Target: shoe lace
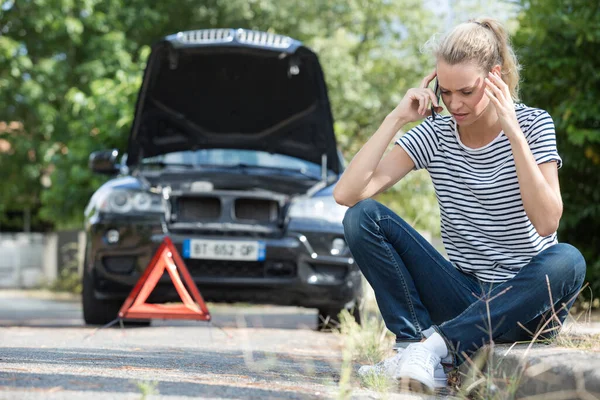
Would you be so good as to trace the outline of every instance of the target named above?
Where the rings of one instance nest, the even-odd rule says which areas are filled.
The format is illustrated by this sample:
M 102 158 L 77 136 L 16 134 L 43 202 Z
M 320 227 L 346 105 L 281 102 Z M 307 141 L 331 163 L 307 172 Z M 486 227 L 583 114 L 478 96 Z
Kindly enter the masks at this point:
M 395 364 L 399 362 L 401 357 L 402 357 L 402 352 L 398 352 L 392 356 L 380 361 L 380 362 L 376 363 L 382 365 L 386 364 L 387 365 L 393 363 Z
M 383 368 L 389 367 L 395 365 L 399 363 L 401 358 L 402 352 L 396 352 L 394 355 L 383 360 L 376 364 L 376 367 Z
M 433 373 L 437 363 L 440 361 L 427 349 L 421 346 L 416 346 L 410 349 L 410 351 L 406 360 L 406 367 L 415 366 L 425 368 Z

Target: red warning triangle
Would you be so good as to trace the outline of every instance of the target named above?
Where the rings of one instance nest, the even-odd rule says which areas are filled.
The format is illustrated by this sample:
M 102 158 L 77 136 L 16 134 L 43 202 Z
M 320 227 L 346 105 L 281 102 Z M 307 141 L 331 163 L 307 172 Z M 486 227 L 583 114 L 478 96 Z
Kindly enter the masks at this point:
M 138 281 L 119 310 L 118 317 L 122 319 L 177 319 L 210 321 L 211 317 L 209 312 L 200 293 L 176 248 L 169 237 L 165 237 L 144 273 Z M 166 268 L 183 304 L 163 304 L 145 303 L 149 296 L 164 273 Z M 181 277 L 189 289 L 189 293 L 181 279 Z

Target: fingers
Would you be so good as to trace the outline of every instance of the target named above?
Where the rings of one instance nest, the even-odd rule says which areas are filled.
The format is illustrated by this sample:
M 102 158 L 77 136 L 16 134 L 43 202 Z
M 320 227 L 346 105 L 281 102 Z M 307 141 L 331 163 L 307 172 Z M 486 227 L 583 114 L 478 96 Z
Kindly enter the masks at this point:
M 486 78 L 486 82 L 488 81 L 492 82 L 495 86 L 496 87 L 500 89 L 505 98 L 510 98 L 510 91 L 507 84 L 504 82 L 499 74 L 494 74 L 490 72 L 488 74 L 488 78 Z
M 436 77 L 437 73 L 438 72 L 434 69 L 430 74 L 423 78 L 423 79 L 420 86 L 422 88 L 427 88 L 432 80 Z
M 499 87 L 504 88 L 508 88 L 508 87 L 501 77 L 500 73 L 497 73 L 495 74 L 491 72 L 489 72 L 488 75 L 488 77 L 496 83 Z
M 436 96 L 432 89 L 428 88 L 421 93 L 423 100 L 419 105 L 419 114 L 424 115 L 431 115 L 430 104 L 432 104 L 437 112 L 439 112 L 443 109 L 440 105 Z
M 437 97 L 434 92 L 431 88 L 427 88 L 426 91 L 430 98 L 432 103 L 436 108 L 440 107 L 438 101 Z
M 428 107 L 429 102 L 429 98 L 423 93 L 419 93 L 419 104 L 418 113 L 422 115 L 424 115 Z
M 485 87 L 485 92 L 486 94 L 489 98 L 496 108 L 497 110 L 500 108 L 501 104 L 498 98 L 494 95 L 490 89 L 486 88 Z
M 417 89 L 411 89 L 410 99 L 414 102 L 418 102 L 418 105 L 416 105 L 416 110 L 419 115 L 425 115 L 423 116 L 431 115 L 430 104 L 434 104 L 433 105 L 436 111 L 441 111 L 442 109 L 432 89 L 428 88 L 421 88 Z
M 493 81 L 489 78 L 485 78 L 486 87 L 486 91 L 490 91 L 492 95 L 496 97 L 498 99 L 504 100 L 505 96 L 501 89 L 498 87 L 498 83 L 494 81 Z

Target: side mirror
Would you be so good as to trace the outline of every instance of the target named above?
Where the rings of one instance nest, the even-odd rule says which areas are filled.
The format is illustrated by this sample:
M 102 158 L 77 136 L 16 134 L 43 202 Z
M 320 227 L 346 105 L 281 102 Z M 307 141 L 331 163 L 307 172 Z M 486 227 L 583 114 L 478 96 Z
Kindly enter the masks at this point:
M 118 173 L 120 169 L 120 165 L 116 163 L 119 153 L 117 149 L 113 149 L 111 150 L 107 150 L 97 151 L 90 154 L 89 161 L 89 168 L 94 172 L 102 174 L 106 174 L 113 175 Z

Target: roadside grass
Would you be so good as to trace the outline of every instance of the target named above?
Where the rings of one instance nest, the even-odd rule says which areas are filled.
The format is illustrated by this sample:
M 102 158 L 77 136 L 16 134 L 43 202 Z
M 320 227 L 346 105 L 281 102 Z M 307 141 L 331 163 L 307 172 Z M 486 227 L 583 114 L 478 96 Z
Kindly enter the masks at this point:
M 358 305 L 361 320 L 361 324 L 357 323 L 351 312 L 345 310 L 340 313 L 339 317 L 340 325 L 334 330 L 334 334 L 339 335 L 342 345 L 342 363 L 338 388 L 338 399 L 345 399 L 350 398 L 357 381 L 354 371 L 354 364 L 375 364 L 389 355 L 395 338 L 387 329 L 378 309 L 372 288 L 365 282 L 364 287 L 364 294 L 362 303 Z M 365 387 L 376 392 L 385 398 L 386 394 L 392 389 L 393 383 L 383 375 L 372 372 L 363 378 L 360 383 Z
M 135 382 L 134 382 L 141 394 L 141 396 L 140 400 L 146 400 L 147 396 L 154 395 L 158 395 L 159 393 L 158 386 L 158 382 L 154 381 L 137 381 Z
M 369 371 L 364 377 L 361 377 L 361 384 L 365 387 L 374 391 L 382 394 L 387 393 L 393 390 L 394 386 L 394 382 L 386 376 L 382 374 L 377 373 L 373 371 Z
M 527 348 L 518 366 L 508 374 L 499 368 L 503 361 L 503 357 L 495 357 L 489 308 L 491 301 L 503 295 L 506 290 L 492 297 L 483 298 L 487 307 L 487 323 L 484 328 L 489 335 L 490 344 L 481 349 L 460 368 L 449 374 L 448 389 L 454 398 L 473 400 L 510 400 L 518 398 L 518 390 L 524 378 L 534 376 L 542 371 L 539 365 L 530 368 L 526 357 L 535 343 L 543 343 L 589 351 L 600 351 L 600 334 L 590 335 L 577 334 L 575 327 L 579 324 L 589 322 L 592 310 L 598 307 L 598 299 L 586 302 L 578 302 L 571 310 L 568 320 L 569 324 L 563 327 L 557 316 L 566 305 L 551 310 L 549 318 L 536 332 L 531 332 L 532 337 L 531 341 L 514 343 L 504 355 L 508 355 L 516 344 L 526 344 Z M 338 389 L 338 399 L 347 399 L 351 397 L 353 388 L 358 384 L 377 393 L 382 399 L 395 389 L 395 384 L 383 375 L 373 372 L 359 379 L 354 372 L 356 363 L 363 364 L 375 364 L 390 355 L 394 339 L 392 334 L 387 330 L 380 314 L 371 288 L 365 283 L 366 293 L 363 302 L 359 308 L 363 325 L 358 325 L 349 312 L 345 311 L 340 314 L 340 325 L 336 331 L 342 341 L 342 364 Z M 540 400 L 557 399 L 565 399 L 574 394 L 570 392 L 547 394 Z M 589 394 L 583 389 L 578 389 L 575 393 L 584 397 Z M 552 300 L 549 283 L 547 281 L 549 295 Z M 551 336 L 556 330 L 560 330 L 558 334 Z M 578 385 L 583 388 L 583 379 Z M 528 400 L 536 400 L 537 396 Z M 551 335 L 550 339 L 543 338 Z
M 343 341 L 344 348 L 351 352 L 351 356 L 353 361 L 363 364 L 370 364 L 375 363 L 382 359 L 388 352 L 393 342 L 392 335 L 388 333 L 383 320 L 376 316 L 369 315 L 361 316 L 362 324 L 359 325 L 348 311 L 344 310 L 339 316 L 340 320 L 339 333 Z
M 597 349 L 599 335 L 577 335 L 573 333 L 574 328 L 583 315 L 585 320 L 589 320 L 593 303 L 590 302 L 584 312 L 577 315 L 572 311 L 567 317 L 571 327 L 566 327 L 558 318 L 558 314 L 565 308 L 565 303 L 556 309 L 552 307 L 550 314 L 542 326 L 535 332 L 530 332 L 532 339 L 528 341 L 515 343 L 505 352 L 504 357 L 518 344 L 528 344 L 525 352 L 521 355 L 519 364 L 507 376 L 505 372 L 499 373 L 503 358 L 494 360 L 494 343 L 490 336 L 490 343 L 475 354 L 473 359 L 467 358 L 466 364 L 468 368 L 462 368 L 454 378 L 453 384 L 458 398 L 473 400 L 510 400 L 518 398 L 531 400 L 568 399 L 573 397 L 585 399 L 595 396 L 585 390 L 585 384 L 583 376 L 576 378 L 577 389 L 573 391 L 546 393 L 538 396 L 522 397 L 517 392 L 523 380 L 545 372 L 549 368 L 541 363 L 530 367 L 527 360 L 527 356 L 535 343 L 543 343 L 562 347 L 575 348 L 583 350 Z M 489 303 L 504 293 L 503 292 L 485 300 L 488 307 L 488 324 L 486 328 L 488 332 L 492 332 L 489 322 Z M 553 302 L 548 277 L 546 276 L 549 298 Z M 579 291 L 575 297 L 578 297 L 587 285 Z M 546 335 L 552 338 L 545 339 Z
M 561 347 L 589 351 L 600 352 L 600 334 L 593 335 L 589 334 L 577 335 L 578 334 L 565 333 L 561 332 L 558 336 L 549 342 L 552 344 Z
M 600 307 L 600 298 L 595 298 L 591 297 L 589 300 L 581 301 L 575 303 L 571 310 L 569 318 L 569 325 L 563 327 L 559 333 L 553 338 L 549 340 L 549 343 L 560 347 L 590 351 L 600 352 L 600 334 L 587 334 L 577 333 L 577 326 L 592 323 L 592 312 Z
M 374 364 L 385 358 L 393 343 L 393 336 L 389 334 L 381 318 L 376 315 L 361 315 L 362 324 L 360 326 L 348 311 L 344 310 L 339 315 L 340 325 L 337 331 L 342 341 L 342 362 L 338 399 L 346 399 L 350 397 L 357 378 L 354 372 L 354 364 Z M 378 393 L 384 395 L 392 389 L 393 383 L 384 375 L 373 372 L 360 379 L 360 383 L 365 387 Z
M 459 399 L 478 400 L 504 400 L 515 399 L 518 388 L 524 375 L 526 364 L 520 364 L 508 377 L 505 372 L 499 373 L 499 367 L 502 361 L 500 360 L 495 363 L 493 359 L 494 349 L 493 343 L 477 352 L 473 359 L 467 359 L 468 367 L 464 370 L 455 372 L 450 380 L 450 384 L 454 390 L 454 396 Z

